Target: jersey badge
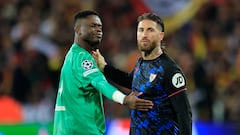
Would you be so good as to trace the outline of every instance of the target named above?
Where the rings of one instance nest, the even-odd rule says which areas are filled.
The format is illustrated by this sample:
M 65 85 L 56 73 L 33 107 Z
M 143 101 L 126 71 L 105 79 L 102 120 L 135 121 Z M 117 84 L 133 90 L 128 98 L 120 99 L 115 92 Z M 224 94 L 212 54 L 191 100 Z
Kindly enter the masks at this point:
M 84 60 L 81 64 L 81 66 L 84 68 L 82 69 L 88 70 L 93 68 L 93 63 L 89 60 Z
M 150 74 L 149 79 L 150 83 L 151 82 L 156 78 L 157 74 Z
M 182 74 L 178 73 L 175 73 L 172 78 L 172 83 L 174 87 L 179 88 L 183 86 L 185 86 L 185 80 Z

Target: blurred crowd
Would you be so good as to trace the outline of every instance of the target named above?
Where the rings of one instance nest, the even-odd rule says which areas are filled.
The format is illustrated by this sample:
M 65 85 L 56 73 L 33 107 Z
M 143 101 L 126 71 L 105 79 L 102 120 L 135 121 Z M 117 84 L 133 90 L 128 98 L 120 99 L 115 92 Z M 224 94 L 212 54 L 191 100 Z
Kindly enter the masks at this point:
M 133 68 L 136 59 L 140 56 L 136 44 L 136 25 L 137 13 L 133 7 L 134 5 L 128 0 L 0 0 L 0 72 L 0 112 L 5 112 L 9 109 L 14 109 L 13 104 L 16 105 L 14 113 L 18 122 L 47 122 L 52 121 L 60 69 L 66 52 L 73 42 L 74 31 L 73 30 L 73 15 L 78 11 L 84 9 L 94 9 L 99 12 L 102 17 L 104 34 L 103 41 L 99 46 L 100 50 L 109 63 L 113 64 L 122 70 L 129 71 Z M 195 16 L 181 27 L 173 32 L 166 35 L 164 41 L 166 48 L 166 52 L 176 60 L 183 70 L 187 78 L 187 84 L 189 96 L 193 111 L 193 116 L 194 120 L 220 122 L 240 122 L 240 90 L 240 0 L 210 0 L 203 4 Z M 106 118 L 120 118 L 129 116 L 129 109 L 105 99 L 105 101 Z M 2 117 L 7 115 L 0 113 L 0 122 L 12 122 L 13 120 L 2 119 Z M 122 88 L 127 94 L 128 90 Z M 14 112 L 10 110 L 7 112 Z

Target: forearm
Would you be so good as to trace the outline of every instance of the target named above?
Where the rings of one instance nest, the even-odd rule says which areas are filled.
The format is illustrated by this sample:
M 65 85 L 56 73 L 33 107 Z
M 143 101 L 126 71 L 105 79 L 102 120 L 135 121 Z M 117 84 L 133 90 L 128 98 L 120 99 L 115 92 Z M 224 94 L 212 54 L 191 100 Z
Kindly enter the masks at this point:
M 131 74 L 127 73 L 113 67 L 114 66 L 106 65 L 104 68 L 104 74 L 106 77 L 107 78 L 111 80 L 115 83 L 127 88 L 131 89 L 132 83 L 132 79 L 133 79 Z
M 107 82 L 107 80 L 103 79 L 100 77 L 95 77 L 97 78 L 93 79 L 91 83 L 94 87 L 95 88 L 99 91 L 103 93 L 103 95 L 107 97 L 109 99 L 121 104 L 125 103 L 124 102 L 125 95 L 121 92 L 116 89 L 118 88 L 116 88 Z

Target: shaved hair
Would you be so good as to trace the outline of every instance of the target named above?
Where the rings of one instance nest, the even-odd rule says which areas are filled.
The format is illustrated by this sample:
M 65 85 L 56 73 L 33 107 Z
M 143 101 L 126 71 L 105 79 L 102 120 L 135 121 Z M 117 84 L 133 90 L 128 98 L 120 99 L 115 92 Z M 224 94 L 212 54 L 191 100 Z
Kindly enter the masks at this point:
M 85 11 L 81 11 L 76 14 L 75 13 L 74 20 L 74 25 L 78 19 L 86 18 L 87 17 L 91 15 L 95 15 L 99 17 L 100 18 L 99 14 L 95 11 L 89 10 L 83 10 Z
M 157 15 L 153 13 L 146 13 L 142 14 L 142 15 L 138 17 L 137 22 L 138 23 L 142 21 L 143 20 L 152 20 L 152 21 L 156 22 L 159 27 L 160 29 L 161 27 L 161 31 L 164 32 L 164 24 L 162 19 Z

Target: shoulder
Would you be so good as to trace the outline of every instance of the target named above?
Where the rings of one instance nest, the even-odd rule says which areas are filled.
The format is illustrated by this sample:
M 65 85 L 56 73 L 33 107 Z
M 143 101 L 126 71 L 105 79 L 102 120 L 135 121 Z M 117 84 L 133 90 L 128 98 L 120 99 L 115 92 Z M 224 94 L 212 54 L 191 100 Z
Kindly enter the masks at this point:
M 161 59 L 165 64 L 174 65 L 176 64 L 175 60 L 167 54 L 165 53 L 164 53 L 160 56 L 161 58 Z
M 74 44 L 69 51 L 70 56 L 74 63 L 75 62 L 82 62 L 80 63 L 88 61 L 90 62 L 93 62 L 94 60 L 94 59 L 90 53 L 84 49 Z
M 166 54 L 164 54 L 163 57 L 163 62 L 162 64 L 165 72 L 164 76 L 172 80 L 173 81 L 178 79 L 179 78 L 183 78 L 183 79 L 185 78 L 184 74 L 182 70 L 179 66 L 175 61 L 174 59 L 170 57 Z
M 174 59 L 169 56 L 168 55 L 164 53 L 164 54 L 161 55 L 160 58 L 162 62 L 161 63 L 163 67 L 165 70 L 166 71 L 174 72 L 172 71 L 177 70 L 181 72 L 181 69 Z
M 91 54 L 82 48 L 78 46 L 74 45 L 70 48 L 70 49 L 68 53 L 67 54 L 66 59 L 67 63 L 71 65 L 73 69 L 77 69 L 78 71 L 78 69 L 87 70 L 92 69 L 95 65 L 96 64 L 94 60 L 94 59 Z

